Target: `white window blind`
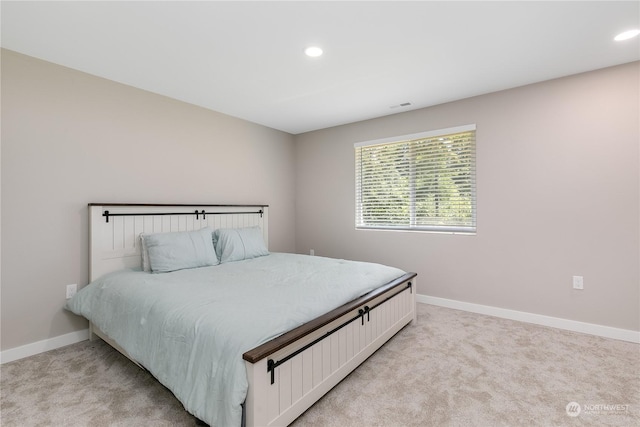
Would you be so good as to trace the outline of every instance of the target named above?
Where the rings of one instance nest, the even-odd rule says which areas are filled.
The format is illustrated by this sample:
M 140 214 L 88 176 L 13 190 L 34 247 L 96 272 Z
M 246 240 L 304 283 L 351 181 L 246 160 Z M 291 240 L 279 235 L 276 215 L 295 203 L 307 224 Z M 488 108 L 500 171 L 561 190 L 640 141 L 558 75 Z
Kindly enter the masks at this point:
M 439 231 L 446 232 L 475 233 L 476 229 L 475 125 L 470 125 L 394 138 L 355 144 L 356 196 L 356 228 L 363 228 Z

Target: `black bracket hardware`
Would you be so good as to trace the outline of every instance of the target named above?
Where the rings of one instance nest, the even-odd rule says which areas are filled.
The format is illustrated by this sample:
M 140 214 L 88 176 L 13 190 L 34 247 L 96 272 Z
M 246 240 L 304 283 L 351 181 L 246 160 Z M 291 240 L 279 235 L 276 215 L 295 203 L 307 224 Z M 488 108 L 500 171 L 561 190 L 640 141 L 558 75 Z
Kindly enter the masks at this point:
M 364 316 L 366 313 L 367 317 L 367 322 L 371 321 L 370 320 L 370 310 L 371 310 L 369 306 L 364 306 L 364 308 L 358 310 L 359 316 L 360 318 L 361 316 L 362 325 L 364 325 Z
M 271 376 L 271 384 L 274 384 L 275 380 L 275 370 L 276 364 L 273 359 L 268 359 L 267 364 L 267 371 L 270 372 Z

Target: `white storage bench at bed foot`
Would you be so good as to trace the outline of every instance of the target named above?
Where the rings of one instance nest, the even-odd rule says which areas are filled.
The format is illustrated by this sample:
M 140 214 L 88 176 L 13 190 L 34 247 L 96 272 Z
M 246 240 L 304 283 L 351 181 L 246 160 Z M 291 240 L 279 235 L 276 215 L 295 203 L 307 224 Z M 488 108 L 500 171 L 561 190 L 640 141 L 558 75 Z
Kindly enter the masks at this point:
M 258 360 L 244 354 L 249 382 L 249 391 L 246 403 L 246 426 L 283 426 L 288 425 L 344 378 L 407 324 L 415 319 L 415 274 L 410 273 L 389 290 L 358 306 L 304 337 Z

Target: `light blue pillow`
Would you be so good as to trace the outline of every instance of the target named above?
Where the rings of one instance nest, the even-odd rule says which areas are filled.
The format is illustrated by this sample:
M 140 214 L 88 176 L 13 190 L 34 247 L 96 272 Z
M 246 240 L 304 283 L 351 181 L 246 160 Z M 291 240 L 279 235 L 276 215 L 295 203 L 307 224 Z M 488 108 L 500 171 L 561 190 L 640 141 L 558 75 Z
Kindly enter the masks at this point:
M 184 269 L 215 265 L 220 264 L 214 249 L 212 238 L 212 228 L 206 227 L 197 231 L 174 232 L 149 234 L 144 234 L 144 242 L 148 253 L 150 268 L 153 273 L 163 272 L 167 272 Z
M 141 254 L 142 260 L 142 267 L 143 271 L 147 272 L 151 272 L 151 269 L 149 261 L 149 256 L 147 248 L 145 242 L 145 237 L 149 234 L 141 233 L 139 237 L 140 239 Z
M 262 231 L 258 226 L 252 227 L 229 229 L 218 229 L 213 232 L 213 239 L 216 253 L 221 263 L 244 260 L 264 256 L 269 254 L 264 242 Z

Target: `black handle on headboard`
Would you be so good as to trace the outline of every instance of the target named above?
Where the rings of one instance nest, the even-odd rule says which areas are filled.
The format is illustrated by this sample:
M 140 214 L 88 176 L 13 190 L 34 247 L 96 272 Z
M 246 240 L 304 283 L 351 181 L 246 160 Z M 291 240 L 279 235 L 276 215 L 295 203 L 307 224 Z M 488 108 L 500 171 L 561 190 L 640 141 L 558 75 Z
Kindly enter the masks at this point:
M 110 217 L 127 216 L 145 216 L 168 215 L 187 215 L 191 213 L 187 212 L 164 212 L 142 213 L 110 213 L 109 210 L 105 210 L 102 215 L 108 224 Z M 205 214 L 214 215 L 242 214 L 259 214 L 261 218 L 264 214 L 264 210 L 262 209 L 252 212 L 253 211 L 237 212 L 207 212 L 206 213 L 204 209 L 199 212 L 196 210 L 190 214 L 196 215 L 196 219 L 199 219 L 199 215 L 202 215 L 202 219 L 205 219 Z

